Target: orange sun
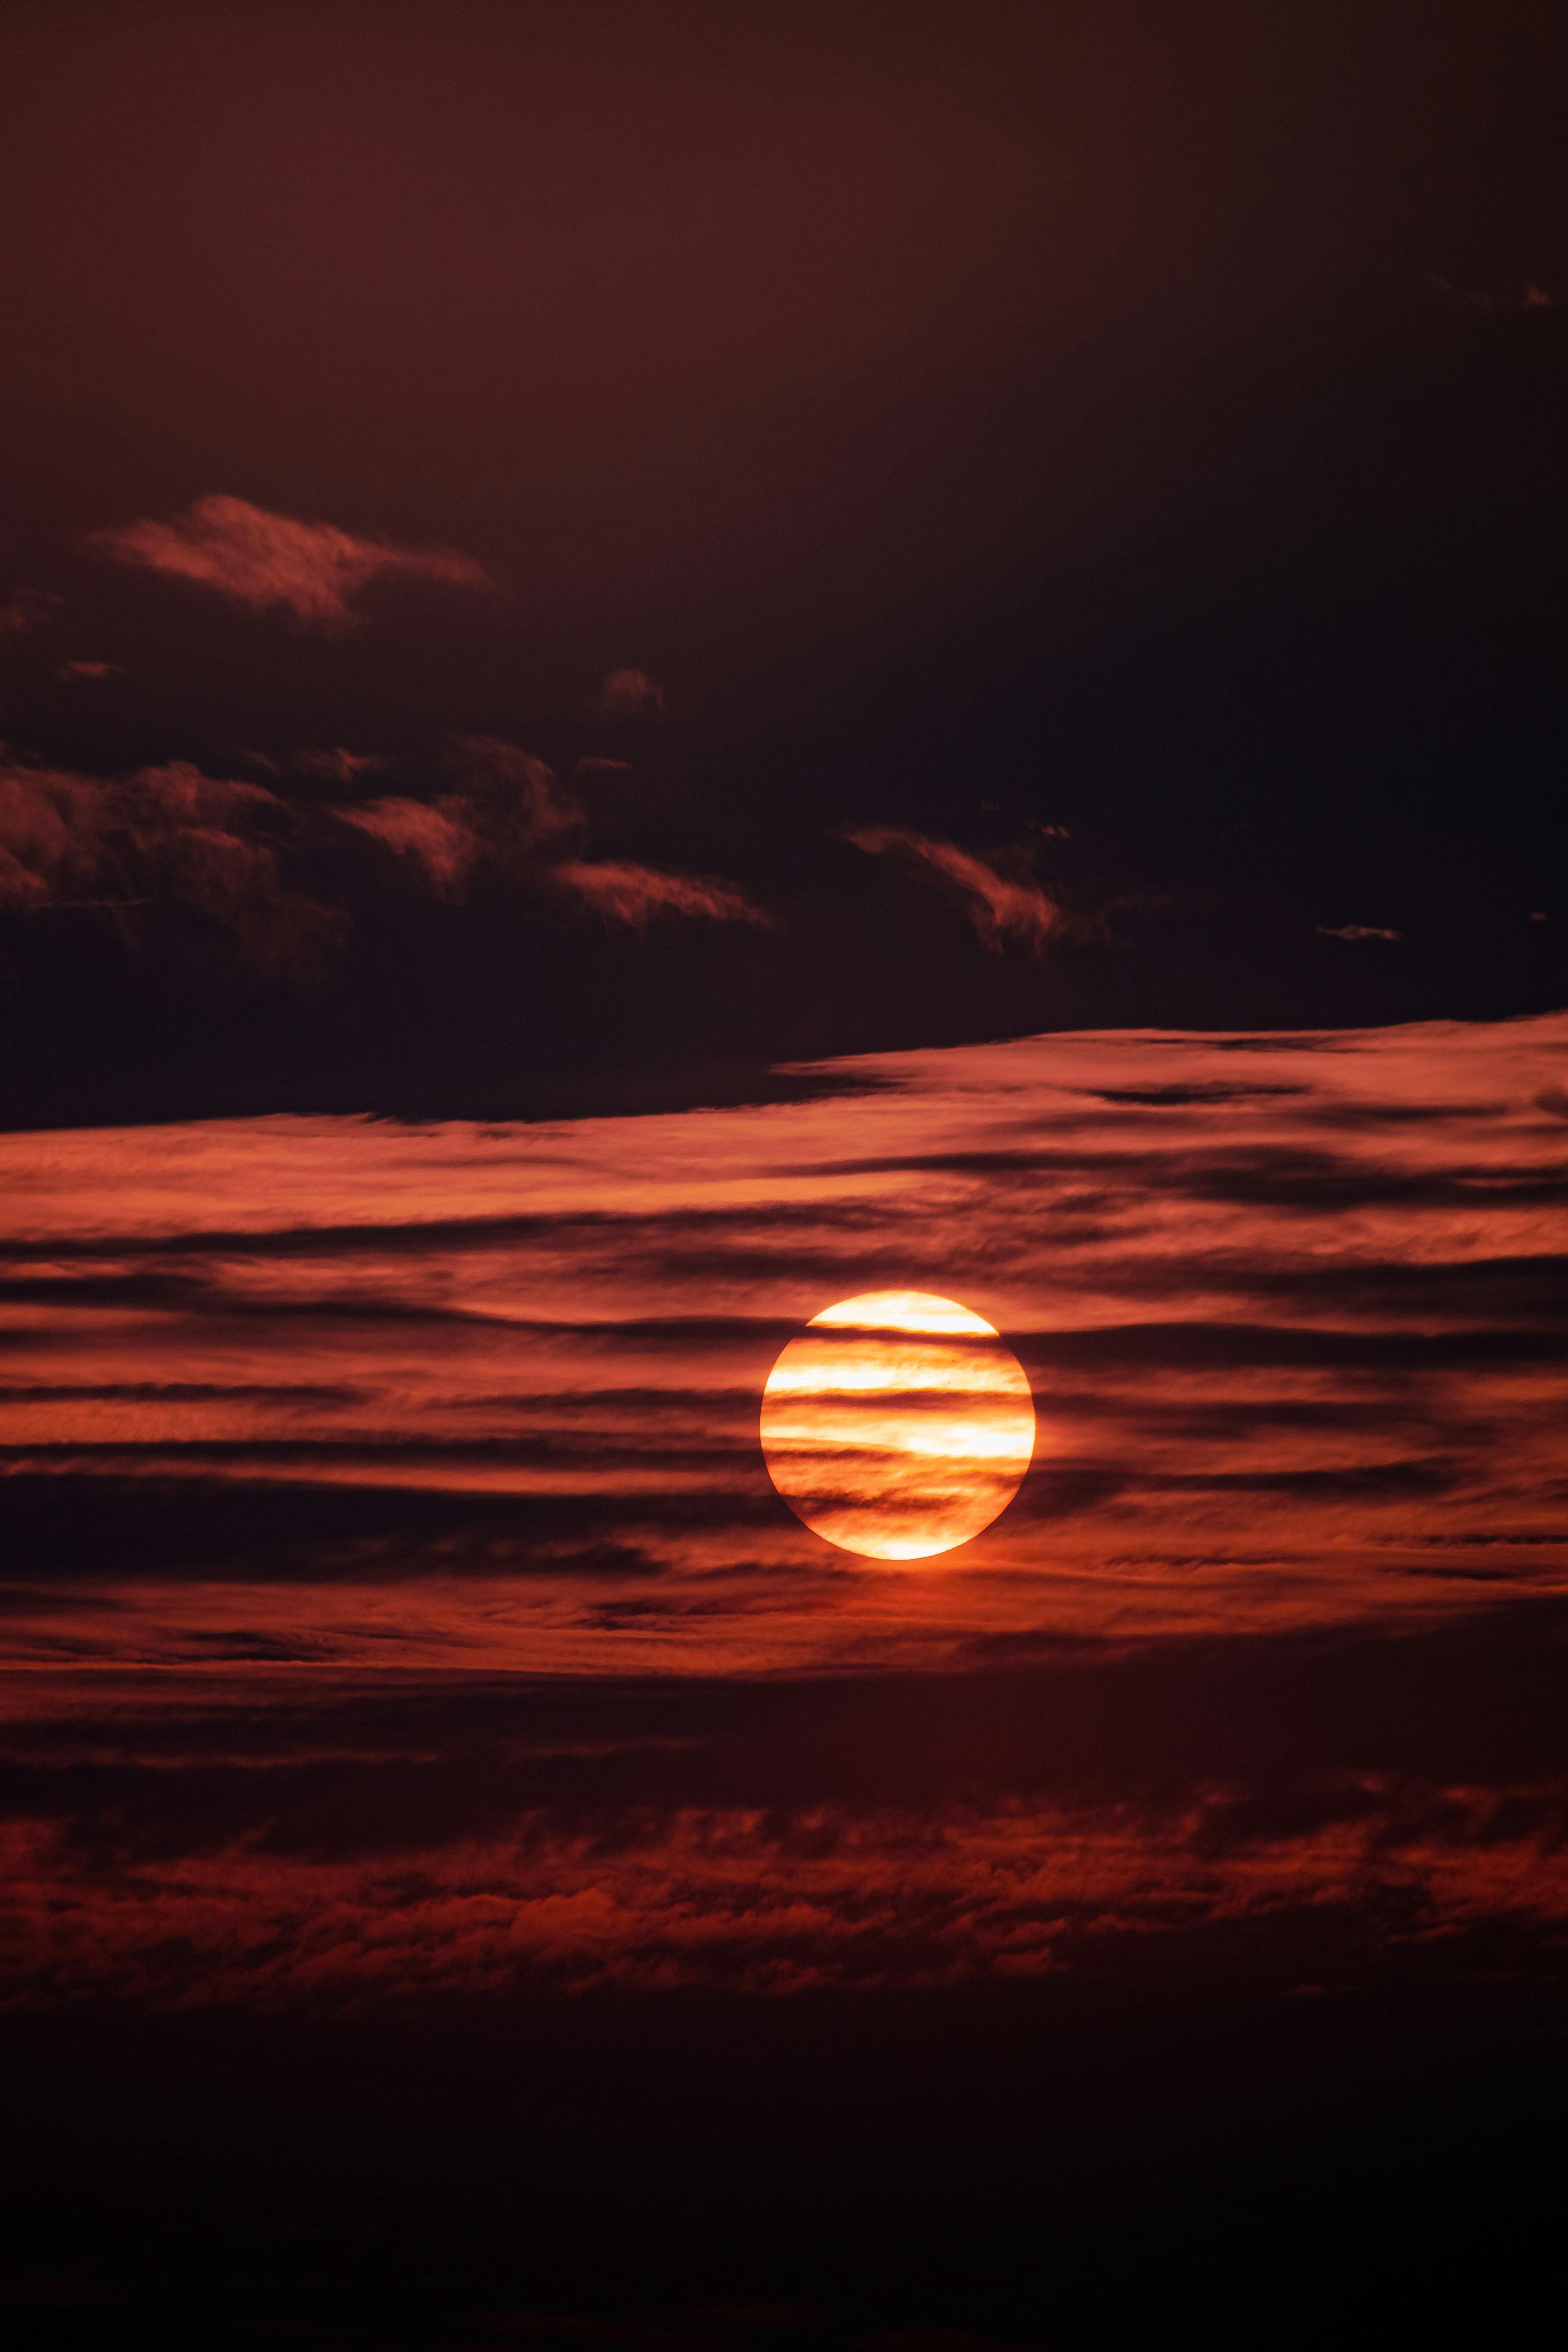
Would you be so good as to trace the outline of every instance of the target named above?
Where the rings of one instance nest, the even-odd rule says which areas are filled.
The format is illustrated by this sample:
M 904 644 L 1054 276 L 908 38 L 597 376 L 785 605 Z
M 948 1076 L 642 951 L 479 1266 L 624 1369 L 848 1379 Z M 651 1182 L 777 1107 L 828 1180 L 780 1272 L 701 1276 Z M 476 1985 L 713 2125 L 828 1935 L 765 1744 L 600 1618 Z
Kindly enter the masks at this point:
M 826 1308 L 782 1351 L 767 1381 L 761 1407 L 761 1443 L 772 1480 L 798 1518 L 839 1548 L 877 1559 L 912 1559 L 949 1551 L 988 1527 L 1011 1502 L 1032 1458 L 1037 1426 L 1030 1388 L 1020 1364 L 992 1326 L 956 1302 L 915 1291 L 888 1291 L 858 1296 Z

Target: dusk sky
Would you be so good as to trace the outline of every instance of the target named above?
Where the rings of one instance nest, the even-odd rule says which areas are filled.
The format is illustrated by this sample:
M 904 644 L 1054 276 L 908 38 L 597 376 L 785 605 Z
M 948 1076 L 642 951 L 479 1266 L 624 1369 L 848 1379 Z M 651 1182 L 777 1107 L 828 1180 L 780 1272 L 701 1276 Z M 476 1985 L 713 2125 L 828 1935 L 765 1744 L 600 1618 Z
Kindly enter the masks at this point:
M 13 1 L 0 15 L 0 1797 L 5 2326 L 21 2346 L 606 2347 L 680 2352 L 1318 2342 L 1352 2308 L 1395 2343 L 1455 2315 L 1509 2341 L 1547 2259 L 1563 2181 L 1568 1010 L 1563 393 L 1568 389 L 1568 29 L 1547 0 L 1464 5 L 196 5 Z

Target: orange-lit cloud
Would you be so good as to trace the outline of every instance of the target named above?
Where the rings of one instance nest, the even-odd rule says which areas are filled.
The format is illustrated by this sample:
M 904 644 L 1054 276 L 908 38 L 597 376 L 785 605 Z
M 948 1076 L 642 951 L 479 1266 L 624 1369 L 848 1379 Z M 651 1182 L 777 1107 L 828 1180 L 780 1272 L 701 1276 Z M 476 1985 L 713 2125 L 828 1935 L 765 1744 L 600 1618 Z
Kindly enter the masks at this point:
M 235 496 L 213 495 L 197 499 L 184 514 L 171 520 L 145 520 L 92 534 L 88 543 L 118 562 L 205 588 L 256 613 L 284 608 L 301 625 L 336 631 L 353 623 L 355 597 L 374 580 L 396 575 L 458 586 L 484 587 L 495 584 L 481 563 L 451 549 L 410 549 L 268 511 Z
M 421 868 L 437 898 L 458 900 L 480 851 L 470 803 L 457 796 L 447 796 L 430 804 L 407 798 L 387 798 L 337 811 L 343 821 L 377 839 Z
M 1060 923 L 1060 910 L 1033 878 L 1009 878 L 948 842 L 930 838 L 901 827 L 878 825 L 850 828 L 845 837 L 869 854 L 889 856 L 909 868 L 933 877 L 956 893 L 967 915 L 985 944 L 999 949 L 1005 939 L 1016 938 L 1037 950 Z
M 96 682 L 124 674 L 124 665 L 107 661 L 72 660 L 60 665 L 54 675 L 63 682 Z
M 1402 940 L 1403 934 L 1393 929 L 1350 923 L 1337 927 L 1317 926 L 1320 935 L 1349 941 L 1361 941 L 1375 940 L 1390 942 L 1396 942 Z
M 768 927 L 772 919 L 735 885 L 722 878 L 666 872 L 626 861 L 584 862 L 571 861 L 552 868 L 552 877 L 559 888 L 586 904 L 605 919 L 640 930 L 657 918 L 667 915 Z
M 279 1643 L 342 1664 L 686 1673 L 953 1664 L 1006 1644 L 1323 1632 L 1464 1613 L 1479 1600 L 1528 1606 L 1568 1580 L 1560 1428 L 1568 1318 L 1562 1080 L 1565 1019 L 1300 1039 L 1065 1035 L 838 1066 L 838 1095 L 763 1110 L 420 1129 L 305 1118 L 0 1138 L 6 1239 L 0 1259 L 0 1461 L 6 1529 L 0 1579 L 11 1655 L 155 1658 L 174 1665 Z M 972 1545 L 905 1575 L 832 1559 L 772 1491 L 757 1436 L 768 1373 L 812 1315 L 870 1284 L 953 1297 L 998 1329 L 1030 1379 L 1042 1441 L 1011 1508 Z
M 396 796 L 335 809 L 339 819 L 399 854 L 439 898 L 458 901 L 480 871 L 518 887 L 546 887 L 603 919 L 640 931 L 661 916 L 766 926 L 771 919 L 734 884 L 721 877 L 668 872 L 626 860 L 592 861 L 568 855 L 587 827 L 587 811 L 546 763 L 500 738 L 457 737 L 447 746 L 445 765 L 460 789 L 428 802 Z

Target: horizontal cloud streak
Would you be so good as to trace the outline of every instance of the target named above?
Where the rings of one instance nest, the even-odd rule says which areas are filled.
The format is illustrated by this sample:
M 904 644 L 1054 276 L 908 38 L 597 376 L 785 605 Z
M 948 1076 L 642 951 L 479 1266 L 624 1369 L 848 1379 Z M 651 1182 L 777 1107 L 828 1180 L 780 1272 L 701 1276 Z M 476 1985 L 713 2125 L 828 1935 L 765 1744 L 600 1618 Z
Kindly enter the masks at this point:
M 0 1265 L 0 1621 L 18 1674 L 0 1741 L 0 1801 L 17 1999 L 294 2002 L 534 1988 L 794 1990 L 977 1983 L 1145 1964 L 1154 1979 L 1244 1947 L 1284 1994 L 1324 1948 L 1347 1969 L 1382 1963 L 1391 1923 L 1462 1975 L 1476 1938 L 1522 1969 L 1548 1967 L 1568 1906 L 1558 1859 L 1568 1769 L 1558 1669 L 1568 1529 L 1561 1423 L 1568 1321 L 1560 1089 L 1568 1021 L 1304 1036 L 1067 1035 L 844 1065 L 837 1093 L 754 1109 L 526 1126 L 293 1118 L 0 1139 L 7 1236 Z M 763 1382 L 806 1319 L 868 1286 L 955 1297 L 998 1328 L 1027 1374 L 1041 1439 L 1016 1498 L 979 1538 L 910 1570 L 835 1553 L 780 1502 L 757 1445 Z M 468 749 L 460 776 L 476 840 L 506 841 L 536 884 L 561 867 L 560 787 L 517 754 Z M 271 824 L 268 806 L 165 772 L 114 805 L 121 827 Z M 909 1401 L 915 1444 L 951 1400 L 917 1382 Z M 831 1477 L 857 1474 L 828 1431 Z
M 196 585 L 254 612 L 285 609 L 302 625 L 337 631 L 353 625 L 358 594 L 378 577 L 397 576 L 457 586 L 487 587 L 494 584 L 483 564 L 449 549 L 414 550 L 269 511 L 237 497 L 217 494 L 200 498 L 184 514 L 170 520 L 144 520 L 91 535 L 88 544 L 118 562 Z
M 606 919 L 640 930 L 657 917 L 679 916 L 722 923 L 736 922 L 768 928 L 771 920 L 736 885 L 718 877 L 670 873 L 626 861 L 568 862 L 552 869 L 552 880 L 564 894 L 579 899 Z

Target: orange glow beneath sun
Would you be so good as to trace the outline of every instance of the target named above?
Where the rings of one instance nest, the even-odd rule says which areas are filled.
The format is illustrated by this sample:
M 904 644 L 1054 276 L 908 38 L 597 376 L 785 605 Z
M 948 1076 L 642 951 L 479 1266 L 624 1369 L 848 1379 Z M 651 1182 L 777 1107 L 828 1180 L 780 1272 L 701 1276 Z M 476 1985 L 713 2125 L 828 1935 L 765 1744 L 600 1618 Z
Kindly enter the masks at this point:
M 1011 1502 L 1033 1456 L 1037 1423 L 1028 1382 L 1016 1360 L 990 1324 L 953 1301 L 913 1291 L 887 1291 L 855 1297 L 825 1309 L 780 1355 L 765 1385 L 760 1438 L 773 1483 L 805 1525 L 841 1549 L 883 1559 L 918 1559 L 951 1550 L 988 1527 Z

